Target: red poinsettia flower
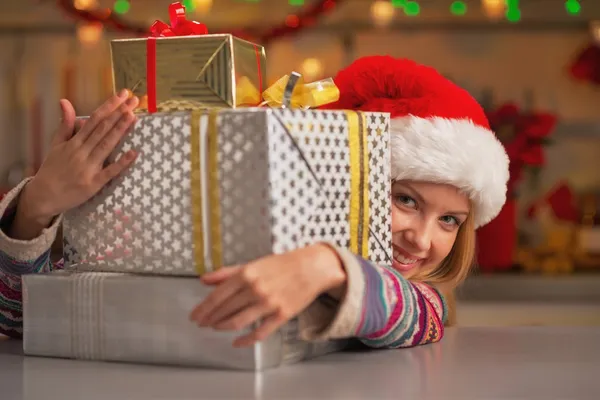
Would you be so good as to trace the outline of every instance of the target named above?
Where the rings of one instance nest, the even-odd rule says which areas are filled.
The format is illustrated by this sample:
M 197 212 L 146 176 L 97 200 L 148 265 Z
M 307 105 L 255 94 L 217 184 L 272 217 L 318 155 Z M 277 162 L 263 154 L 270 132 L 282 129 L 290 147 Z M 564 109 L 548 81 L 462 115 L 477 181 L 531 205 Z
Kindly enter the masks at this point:
M 544 140 L 552 131 L 556 125 L 557 119 L 555 115 L 543 112 L 522 113 L 514 103 L 506 103 L 493 112 L 488 113 L 488 118 L 492 128 L 504 146 L 510 161 L 510 179 L 508 183 L 508 189 L 511 193 L 523 176 L 523 170 L 524 166 L 540 167 L 545 164 L 544 145 Z
M 532 114 L 521 116 L 521 130 L 526 136 L 532 139 L 541 139 L 548 136 L 552 131 L 556 125 L 557 121 L 557 117 L 554 114 L 540 112 Z
M 521 155 L 521 160 L 525 165 L 534 166 L 541 166 L 545 165 L 545 156 L 543 150 L 542 144 L 536 144 L 528 147 Z
M 493 112 L 488 113 L 488 119 L 491 126 L 498 126 L 504 124 L 515 124 L 520 116 L 520 112 L 518 108 L 515 104 L 511 103 L 506 103 Z
M 522 113 L 517 106 L 511 103 L 507 103 L 498 108 L 497 110 L 488 114 L 488 118 L 493 129 L 504 145 L 511 163 L 520 163 L 538 166 L 544 163 L 543 151 L 544 139 L 550 134 L 556 125 L 557 119 L 555 115 L 548 113 L 541 112 L 527 113 Z

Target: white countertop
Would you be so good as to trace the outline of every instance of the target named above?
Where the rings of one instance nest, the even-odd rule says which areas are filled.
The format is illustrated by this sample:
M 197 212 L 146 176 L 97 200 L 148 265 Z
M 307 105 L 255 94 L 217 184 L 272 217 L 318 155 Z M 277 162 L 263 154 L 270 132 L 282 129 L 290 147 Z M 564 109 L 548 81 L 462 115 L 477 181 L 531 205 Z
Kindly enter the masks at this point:
M 22 357 L 20 341 L 0 340 L 0 392 L 2 400 L 122 400 L 259 399 L 393 399 L 397 400 L 452 399 L 466 400 L 504 399 L 551 400 L 600 399 L 600 327 L 473 327 L 447 330 L 442 343 L 412 349 L 338 353 L 299 364 L 261 373 L 154 367 L 150 366 Z

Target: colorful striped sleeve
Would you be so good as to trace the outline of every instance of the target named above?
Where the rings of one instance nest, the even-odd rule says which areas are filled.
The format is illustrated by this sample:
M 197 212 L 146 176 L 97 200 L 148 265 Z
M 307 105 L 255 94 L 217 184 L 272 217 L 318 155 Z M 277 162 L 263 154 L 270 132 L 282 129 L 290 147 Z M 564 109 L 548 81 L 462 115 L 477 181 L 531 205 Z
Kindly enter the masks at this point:
M 365 283 L 359 322 L 356 328 L 355 336 L 368 346 L 376 348 L 390 348 L 409 347 L 440 341 L 443 335 L 446 312 L 444 301 L 439 291 L 427 284 L 410 282 L 397 272 L 388 268 L 377 266 L 359 257 L 356 257 L 362 271 Z
M 13 218 L 18 196 L 27 181 L 24 181 L 0 201 L 0 333 L 11 337 L 18 338 L 22 337 L 22 295 L 21 276 L 25 274 L 46 272 L 62 268 L 62 262 L 53 264 L 50 259 L 50 248 L 55 238 L 61 218 L 56 218 L 50 227 L 44 230 L 39 237 L 28 241 L 20 241 L 9 237 L 6 232 Z
M 357 338 L 367 346 L 375 348 L 394 348 L 411 347 L 436 342 L 443 337 L 445 320 L 447 316 L 447 308 L 443 297 L 437 289 L 427 284 L 408 281 L 399 273 L 389 268 L 376 265 L 344 249 L 335 248 L 344 265 L 348 278 L 345 296 L 335 308 L 330 305 L 325 310 L 325 302 L 312 306 L 302 317 L 304 338 L 310 340 L 349 337 Z

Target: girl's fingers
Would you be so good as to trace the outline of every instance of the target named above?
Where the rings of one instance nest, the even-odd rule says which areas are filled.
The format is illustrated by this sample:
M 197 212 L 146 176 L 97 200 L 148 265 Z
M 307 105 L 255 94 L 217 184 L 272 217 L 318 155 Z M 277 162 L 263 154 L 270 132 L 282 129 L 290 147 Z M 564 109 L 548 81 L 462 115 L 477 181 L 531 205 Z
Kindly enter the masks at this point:
M 111 129 L 102 136 L 98 133 L 93 134 L 83 146 L 87 149 L 90 144 L 95 144 L 90 153 L 89 154 L 89 159 L 92 164 L 102 164 L 114 150 L 125 135 L 132 130 L 135 119 L 135 115 L 130 111 L 121 116 L 121 117 Z
M 76 119 L 75 123 L 75 127 L 74 134 L 75 134 L 81 130 L 85 124 L 87 120 L 88 119 Z
M 118 160 L 104 168 L 97 176 L 97 187 L 101 188 L 107 184 L 113 179 L 119 175 L 133 163 L 137 157 L 137 153 L 132 150 L 121 156 Z
M 86 154 L 91 154 L 99 147 L 105 152 L 106 149 L 110 149 L 105 157 L 107 157 L 127 130 L 134 120 L 134 115 L 132 111 L 137 105 L 138 101 L 137 97 L 132 97 L 122 104 L 102 121 L 87 137 L 84 143 L 82 143 L 82 148 Z M 109 143 L 114 141 L 116 136 L 118 139 L 111 148 Z M 87 124 L 91 123 L 90 119 Z
M 76 115 L 75 111 L 72 105 L 69 101 L 65 99 L 61 99 L 59 103 L 61 110 L 61 123 L 58 128 L 56 132 L 52 141 L 52 145 L 54 146 L 70 139 L 74 132 L 75 127 Z
M 265 339 L 279 328 L 287 321 L 282 317 L 277 314 L 272 314 L 265 319 L 259 327 L 248 334 L 240 337 L 236 339 L 233 343 L 233 347 L 243 347 L 250 346 L 257 342 Z
M 94 111 L 84 126 L 73 138 L 74 144 L 77 146 L 81 146 L 98 126 L 103 124 L 103 131 L 107 124 L 106 118 L 122 104 L 128 99 L 129 93 L 127 90 L 123 90 L 117 95 L 113 96 L 104 103 L 97 109 Z
M 231 267 L 225 267 L 212 272 L 207 273 L 202 276 L 201 279 L 202 282 L 207 285 L 217 285 L 221 283 L 236 274 L 241 266 L 233 266 Z
M 230 279 L 218 286 L 190 313 L 190 319 L 195 321 L 202 326 L 206 324 L 206 318 L 218 307 L 224 302 L 228 300 L 239 292 L 242 287 L 242 283 L 237 279 Z
M 255 303 L 244 306 L 238 307 L 235 313 L 232 313 L 224 318 L 217 319 L 217 317 L 213 317 L 213 321 L 209 325 L 218 330 L 241 330 L 258 321 L 262 318 L 271 314 L 274 311 L 264 303 Z
M 215 308 L 211 313 L 207 314 L 204 320 L 204 324 L 207 326 L 211 326 L 215 327 L 221 323 L 231 318 L 249 308 L 253 308 L 259 304 L 256 298 L 250 290 L 247 289 L 240 292 Z

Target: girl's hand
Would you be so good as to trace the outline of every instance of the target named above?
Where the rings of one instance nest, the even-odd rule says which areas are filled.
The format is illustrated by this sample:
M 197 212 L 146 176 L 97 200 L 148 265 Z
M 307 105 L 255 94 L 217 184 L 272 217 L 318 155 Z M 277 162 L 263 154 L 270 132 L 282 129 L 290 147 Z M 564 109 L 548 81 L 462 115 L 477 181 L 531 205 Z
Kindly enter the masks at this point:
M 228 267 L 203 275 L 202 280 L 205 284 L 217 286 L 192 312 L 190 318 L 203 327 L 211 327 L 218 330 L 241 330 L 262 319 L 262 324 L 248 334 L 237 338 L 233 344 L 235 347 L 249 346 L 264 339 L 311 304 L 321 293 L 344 284 L 346 278 L 345 272 L 337 255 L 331 248 L 325 245 L 314 245 L 283 254 L 268 256 L 243 266 Z
M 54 136 L 48 155 L 36 175 L 25 187 L 20 197 L 10 234 L 15 238 L 25 240 L 34 238 L 49 224 L 54 217 L 85 202 L 97 193 L 105 185 L 133 163 L 137 154 L 131 150 L 114 163 L 105 166 L 105 161 L 131 127 L 135 120 L 133 112 L 139 101 L 136 97 L 129 98 L 127 90 L 117 96 L 113 96 L 92 113 L 91 117 L 76 130 L 76 117 L 74 108 L 68 100 L 61 100 L 62 121 Z

